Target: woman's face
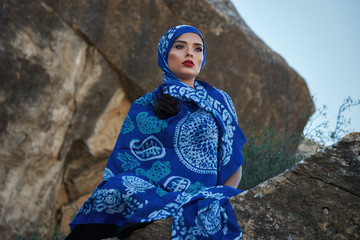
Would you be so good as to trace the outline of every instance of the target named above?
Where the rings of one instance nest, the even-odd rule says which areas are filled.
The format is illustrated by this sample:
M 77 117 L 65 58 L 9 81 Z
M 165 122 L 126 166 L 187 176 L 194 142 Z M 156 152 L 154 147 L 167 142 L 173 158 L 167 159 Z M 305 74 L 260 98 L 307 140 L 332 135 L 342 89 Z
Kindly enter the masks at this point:
M 203 42 L 200 36 L 195 33 L 185 33 L 176 38 L 168 54 L 168 64 L 169 68 L 174 75 L 180 80 L 188 84 L 194 81 L 195 77 L 199 74 L 203 60 Z

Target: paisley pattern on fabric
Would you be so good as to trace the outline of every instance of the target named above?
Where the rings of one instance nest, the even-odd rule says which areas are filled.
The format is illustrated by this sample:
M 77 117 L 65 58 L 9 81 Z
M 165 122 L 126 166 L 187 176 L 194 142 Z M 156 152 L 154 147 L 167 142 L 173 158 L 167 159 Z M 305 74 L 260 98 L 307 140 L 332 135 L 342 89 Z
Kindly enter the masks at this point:
M 123 176 L 122 178 L 124 186 L 125 186 L 128 188 L 126 189 L 127 195 L 131 195 L 140 192 L 145 192 L 145 190 L 150 189 L 154 187 L 150 182 L 146 181 L 141 178 L 133 176 Z
M 179 81 L 167 66 L 168 52 L 176 38 L 182 34 L 189 32 L 198 34 L 203 39 L 204 57 L 201 68 L 205 62 L 205 43 L 200 32 L 194 27 L 182 25 L 171 29 L 160 39 L 158 47 L 158 63 L 163 72 L 163 83 L 152 92 L 144 95 L 133 103 L 125 119 L 117 141 L 111 154 L 101 182 L 90 197 L 83 205 L 70 225 L 72 230 L 78 225 L 92 223 L 125 226 L 173 217 L 171 239 L 182 240 L 220 239 L 225 240 L 241 239 L 242 234 L 229 201 L 230 197 L 242 191 L 223 185 L 228 178 L 243 164 L 242 147 L 247 140 L 238 125 L 235 110 L 230 97 L 225 93 L 204 82 L 196 81 L 193 88 Z M 169 94 L 179 100 L 181 107 L 180 111 L 174 116 L 161 120 L 155 116 L 154 109 L 158 96 L 165 93 Z
M 133 155 L 137 158 L 142 161 L 147 161 L 155 159 L 163 158 L 165 156 L 166 152 L 166 151 L 163 145 L 157 138 L 153 136 L 148 137 L 142 141 L 138 139 L 135 139 L 131 140 L 130 144 L 130 148 Z
M 140 131 L 144 134 L 148 134 L 157 133 L 164 129 L 168 126 L 166 122 L 161 120 L 155 116 L 148 116 L 148 113 L 146 112 L 140 112 L 136 117 L 136 119 L 137 125 Z
M 137 104 L 140 104 L 145 106 L 148 105 L 152 105 L 155 101 L 154 102 L 154 97 L 152 92 L 148 92 L 150 93 L 147 93 L 138 99 L 133 103 Z
M 141 116 L 145 119 L 154 117 L 152 101 L 146 103 L 147 95 L 131 107 L 126 121 L 135 123 L 132 131 L 125 134 L 120 134 L 105 170 L 103 181 L 88 200 L 83 205 L 72 224 L 78 224 L 90 221 L 95 222 L 116 224 L 120 226 L 128 221 L 141 223 L 173 217 L 172 230 L 172 239 L 240 239 L 242 235 L 228 199 L 228 198 L 242 191 L 224 186 L 212 187 L 217 184 L 221 185 L 234 170 L 242 164 L 241 147 L 245 141 L 241 130 L 237 125 L 226 95 L 202 82 L 195 82 L 196 90 L 182 85 L 163 85 L 161 90 L 179 99 L 182 105 L 181 111 L 176 116 L 163 120 L 168 126 L 164 128 L 157 127 L 148 131 L 140 130 L 142 123 L 138 124 L 137 117 Z M 156 96 L 157 89 L 150 96 Z M 161 131 L 153 131 L 156 128 Z
M 195 208 L 189 207 L 193 210 L 198 209 L 196 212 L 195 219 L 190 221 L 182 217 L 185 215 L 189 208 L 188 203 L 189 201 L 186 195 L 183 194 L 183 198 L 176 199 L 177 204 L 169 205 L 165 207 L 167 212 L 175 211 L 174 219 L 174 223 L 172 227 L 172 239 L 223 239 L 222 236 L 226 236 L 229 232 L 229 217 L 225 208 L 222 202 L 227 199 L 226 195 L 220 193 L 213 195 L 213 189 L 209 190 L 204 190 L 199 192 L 192 197 L 198 199 L 198 204 Z M 242 235 L 240 232 L 227 239 L 240 239 Z M 212 199 L 214 195 L 217 198 Z M 152 215 L 158 216 L 153 213 Z M 162 212 L 163 216 L 164 212 Z
M 207 206 L 206 207 L 199 210 L 199 218 L 197 224 L 201 225 L 204 229 L 204 230 L 210 234 L 214 234 L 221 229 L 221 214 L 223 210 L 220 205 L 219 201 L 214 201 Z

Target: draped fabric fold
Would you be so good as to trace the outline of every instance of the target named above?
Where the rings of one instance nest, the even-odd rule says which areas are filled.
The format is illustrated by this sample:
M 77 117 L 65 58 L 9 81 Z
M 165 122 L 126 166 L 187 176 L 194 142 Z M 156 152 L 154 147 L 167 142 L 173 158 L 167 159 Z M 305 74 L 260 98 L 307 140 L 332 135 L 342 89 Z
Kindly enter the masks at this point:
M 133 103 L 126 117 L 104 173 L 103 180 L 90 197 L 83 205 L 70 225 L 72 229 L 77 225 L 91 223 L 114 224 L 120 227 L 137 223 L 143 223 L 173 217 L 171 239 L 240 239 L 242 235 L 228 198 L 242 191 L 223 185 L 226 180 L 243 164 L 242 147 L 246 141 L 245 137 L 237 122 L 237 118 L 232 101 L 226 93 L 201 81 L 195 81 L 193 88 L 183 83 L 165 72 L 166 66 L 162 66 L 159 59 L 159 65 L 164 71 L 164 82 L 152 92 L 146 94 Z M 154 106 L 159 95 L 164 93 L 172 96 L 179 100 L 181 107 L 179 113 L 166 119 L 159 119 L 154 113 Z M 174 30 L 195 31 L 190 26 L 180 27 Z M 171 40 L 173 41 L 178 31 L 169 31 L 173 34 Z

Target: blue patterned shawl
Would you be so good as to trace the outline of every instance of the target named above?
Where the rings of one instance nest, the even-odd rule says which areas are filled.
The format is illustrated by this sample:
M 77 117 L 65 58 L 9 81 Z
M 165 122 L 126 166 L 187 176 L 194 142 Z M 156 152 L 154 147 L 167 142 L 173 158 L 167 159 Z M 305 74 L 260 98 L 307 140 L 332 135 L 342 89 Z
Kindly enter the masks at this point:
M 244 134 L 238 125 L 235 110 L 230 97 L 224 92 L 213 87 L 203 81 L 195 81 L 193 88 L 181 82 L 172 74 L 167 65 L 167 54 L 175 39 L 182 34 L 188 32 L 193 32 L 202 37 L 199 31 L 194 27 L 183 25 L 172 28 L 160 39 L 158 47 L 159 65 L 164 72 L 163 83 L 152 92 L 146 94 L 133 103 L 125 120 L 116 143 L 105 170 L 103 180 L 88 200 L 84 204 L 75 218 L 70 225 L 72 229 L 78 224 L 95 223 L 108 223 L 123 226 L 127 224 L 146 222 L 167 218 L 173 216 L 172 239 L 241 239 L 241 234 L 228 198 L 242 191 L 226 186 L 222 186 L 229 177 L 243 164 L 242 147 L 246 141 Z M 161 120 L 154 115 L 154 106 L 158 94 L 166 93 L 180 100 L 182 107 L 178 114 L 167 119 Z M 203 67 L 205 60 L 205 50 L 204 57 Z

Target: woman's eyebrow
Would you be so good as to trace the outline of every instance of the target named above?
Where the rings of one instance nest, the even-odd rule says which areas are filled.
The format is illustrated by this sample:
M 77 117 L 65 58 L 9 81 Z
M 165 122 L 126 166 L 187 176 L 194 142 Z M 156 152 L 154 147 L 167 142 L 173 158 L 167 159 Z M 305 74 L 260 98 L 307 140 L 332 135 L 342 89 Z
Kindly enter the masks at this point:
M 178 40 L 173 43 L 178 43 L 179 42 L 180 43 L 187 44 L 187 42 L 182 40 Z M 195 43 L 192 45 L 196 45 L 203 46 L 201 43 Z

